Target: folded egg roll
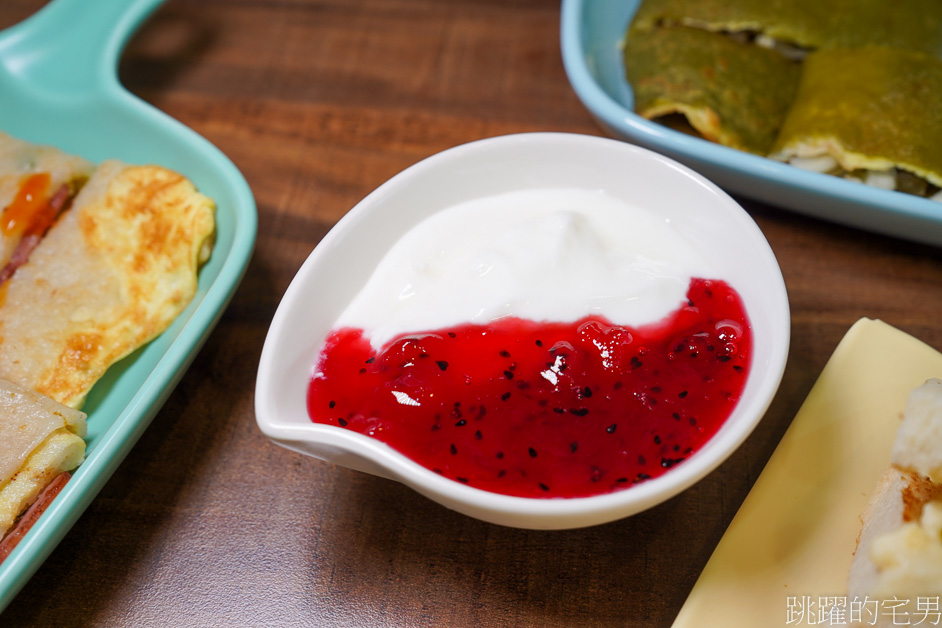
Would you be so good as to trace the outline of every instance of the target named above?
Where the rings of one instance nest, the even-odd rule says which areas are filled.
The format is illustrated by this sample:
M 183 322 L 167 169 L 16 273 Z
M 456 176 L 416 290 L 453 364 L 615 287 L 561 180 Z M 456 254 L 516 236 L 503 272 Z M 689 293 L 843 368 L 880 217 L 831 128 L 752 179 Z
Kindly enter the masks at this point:
M 84 459 L 85 445 L 86 415 L 82 412 L 62 405 L 40 394 L 4 380 L 0 380 L 0 539 L 4 536 L 27 507 L 34 502 L 46 486 L 60 474 L 74 469 Z
M 62 210 L 66 208 L 81 186 L 89 177 L 93 168 L 91 163 L 77 156 L 70 155 L 54 147 L 33 144 L 0 132 L 0 284 L 4 281 L 23 263 Z
M 81 406 L 92 385 L 104 374 L 108 367 L 163 332 L 196 294 L 198 266 L 208 257 L 214 231 L 214 204 L 181 175 L 157 166 L 129 166 L 113 160 L 100 165 L 72 203 L 21 267 L 0 288 L 0 376 L 75 409 Z
M 799 65 L 774 51 L 740 42 L 719 34 L 698 29 L 679 26 L 646 30 L 632 30 L 624 43 L 624 64 L 627 78 L 633 89 L 636 112 L 645 118 L 662 121 L 674 114 L 682 115 L 696 132 L 705 138 L 734 148 L 765 156 L 771 147 L 797 87 L 799 72 Z
M 902 182 L 917 186 L 921 182 L 924 195 L 929 195 L 942 184 L 942 60 L 922 53 L 878 47 L 866 47 L 855 49 L 833 49 L 814 52 L 805 59 L 797 93 L 771 152 L 773 158 L 833 174 L 856 176 L 871 180 L 875 174 L 893 178 L 884 187 L 901 190 Z
M 749 33 L 761 45 L 799 50 L 812 50 L 831 47 L 851 47 L 875 45 L 919 51 L 937 56 L 942 55 L 942 3 L 937 0 L 905 0 L 898 2 L 883 0 L 644 0 L 635 17 L 632 28 L 646 30 L 665 25 L 680 24 L 723 33 Z

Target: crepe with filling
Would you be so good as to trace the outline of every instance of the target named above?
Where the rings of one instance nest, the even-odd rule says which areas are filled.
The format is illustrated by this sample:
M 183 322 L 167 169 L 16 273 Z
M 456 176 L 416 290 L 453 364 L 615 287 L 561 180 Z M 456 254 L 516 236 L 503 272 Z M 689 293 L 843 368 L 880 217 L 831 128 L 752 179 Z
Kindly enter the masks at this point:
M 897 168 L 910 172 L 936 186 L 942 185 L 942 60 L 917 52 L 875 47 L 822 50 L 809 55 L 804 62 L 798 90 L 772 151 L 772 158 L 785 160 L 813 158 L 824 155 L 833 158 L 844 172 L 865 171 L 885 171 Z
M 696 132 L 704 138 L 738 149 L 765 156 L 771 147 L 797 87 L 800 66 L 775 51 L 739 42 L 719 34 L 687 27 L 667 27 L 649 31 L 632 31 L 624 42 L 624 62 L 627 78 L 633 89 L 636 113 L 648 119 L 663 121 L 673 114 L 683 115 Z
M 742 32 L 761 37 L 766 45 L 783 44 L 811 50 L 830 47 L 853 47 L 873 45 L 915 50 L 942 57 L 942 3 L 937 0 L 905 0 L 898 2 L 883 0 L 644 0 L 635 17 L 633 29 L 651 29 L 662 25 L 681 24 L 718 32 L 733 33 Z
M 102 164 L 28 259 L 0 289 L 0 376 L 73 408 L 80 407 L 93 384 L 104 374 L 108 367 L 158 335 L 181 313 L 197 291 L 197 269 L 208 256 L 214 231 L 214 204 L 183 176 L 158 166 L 129 166 L 113 160 Z
M 84 459 L 85 414 L 56 402 L 40 394 L 4 380 L 0 380 L 0 537 L 4 536 L 22 512 L 35 501 L 48 484 L 61 474 L 72 470 Z
M 93 168 L 91 163 L 77 156 L 67 154 L 57 148 L 29 143 L 0 132 L 0 283 L 6 280 L 28 257 L 60 212 L 66 208 L 81 186 L 89 177 Z

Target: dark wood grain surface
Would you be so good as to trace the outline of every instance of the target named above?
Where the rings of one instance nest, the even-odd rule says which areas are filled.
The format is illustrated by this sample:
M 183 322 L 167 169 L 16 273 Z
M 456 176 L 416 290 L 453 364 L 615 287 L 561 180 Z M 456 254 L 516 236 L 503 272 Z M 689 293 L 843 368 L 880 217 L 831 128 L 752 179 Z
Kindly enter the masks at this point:
M 275 446 L 255 427 L 254 376 L 267 327 L 285 288 L 310 251 L 341 216 L 386 179 L 428 155 L 467 141 L 512 132 L 563 131 L 602 135 L 568 85 L 559 53 L 559 0 L 168 0 L 131 40 L 119 76 L 131 91 L 207 137 L 238 164 L 255 193 L 259 214 L 258 244 L 246 277 L 208 342 L 143 437 L 68 535 L 0 617 L 2 626 L 669 626 L 710 555 L 843 333 L 860 317 L 880 318 L 942 350 L 942 255 L 939 250 L 833 225 L 743 200 L 780 260 L 792 306 L 792 345 L 784 382 L 765 419 L 738 452 L 698 485 L 646 513 L 602 526 L 572 531 L 538 532 L 498 527 L 451 512 L 396 483 L 322 463 Z M 4 0 L 0 5 L 0 27 L 12 24 L 38 8 L 40 0 Z

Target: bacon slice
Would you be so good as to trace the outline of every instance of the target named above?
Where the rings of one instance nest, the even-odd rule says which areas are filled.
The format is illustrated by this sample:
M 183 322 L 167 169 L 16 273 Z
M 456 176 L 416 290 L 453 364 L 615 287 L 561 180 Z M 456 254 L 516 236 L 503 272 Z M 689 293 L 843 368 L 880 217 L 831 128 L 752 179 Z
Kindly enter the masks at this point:
M 0 542 L 0 562 L 6 559 L 47 508 L 52 501 L 61 491 L 65 485 L 71 478 L 71 473 L 63 472 L 56 477 L 42 492 L 36 500 L 18 519 L 14 525 Z
M 19 267 L 26 263 L 31 252 L 41 242 L 42 238 L 61 213 L 67 208 L 72 198 L 72 190 L 68 184 L 62 184 L 45 205 L 34 217 L 30 224 L 25 230 L 21 239 L 14 250 L 9 261 L 0 271 L 0 285 L 7 281 Z

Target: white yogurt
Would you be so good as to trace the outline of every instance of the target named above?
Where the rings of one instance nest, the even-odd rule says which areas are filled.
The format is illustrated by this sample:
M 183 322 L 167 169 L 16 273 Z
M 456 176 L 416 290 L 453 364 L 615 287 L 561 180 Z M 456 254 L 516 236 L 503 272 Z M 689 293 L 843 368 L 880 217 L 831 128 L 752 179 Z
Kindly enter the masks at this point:
M 682 304 L 692 276 L 720 278 L 692 241 L 684 237 L 668 219 L 599 191 L 564 188 L 520 191 L 477 199 L 448 208 L 417 224 L 390 249 L 369 280 L 338 320 L 336 326 L 362 328 L 377 349 L 400 334 L 432 330 L 465 323 L 482 324 L 510 316 L 539 321 L 568 322 L 593 314 L 623 325 L 638 325 L 658 321 Z

